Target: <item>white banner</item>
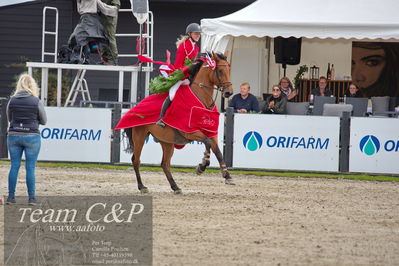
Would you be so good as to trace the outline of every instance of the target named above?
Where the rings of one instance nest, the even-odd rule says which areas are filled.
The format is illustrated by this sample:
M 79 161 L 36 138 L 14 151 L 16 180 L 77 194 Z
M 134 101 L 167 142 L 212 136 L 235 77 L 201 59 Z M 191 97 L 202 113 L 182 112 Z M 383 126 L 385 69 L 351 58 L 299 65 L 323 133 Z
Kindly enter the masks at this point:
M 186 144 L 183 149 L 175 149 L 174 154 L 171 161 L 172 166 L 196 166 L 202 162 L 203 155 L 205 150 L 205 145 L 201 142 L 193 141 L 193 142 Z M 156 142 L 151 134 L 146 140 L 141 156 L 141 163 L 143 164 L 160 165 L 162 158 L 162 149 L 160 144 Z M 221 114 L 219 120 L 218 138 L 219 148 L 223 154 L 224 119 L 224 114 Z M 126 144 L 122 138 L 121 146 L 120 161 L 126 163 L 131 163 L 131 158 L 132 154 L 125 152 Z M 215 167 L 219 167 L 219 164 L 212 151 L 211 154 L 211 161 L 210 166 Z M 125 108 L 122 112 L 122 116 L 129 110 Z
M 391 118 L 363 118 L 353 117 L 351 119 L 350 150 L 349 171 L 354 172 L 384 173 L 399 174 L 399 119 Z
M 297 170 L 338 171 L 339 161 L 339 139 L 340 121 L 339 117 L 296 116 L 291 115 L 235 114 L 234 127 L 233 167 L 242 168 L 276 169 Z
M 46 125 L 40 127 L 42 141 L 41 144 L 41 149 L 38 160 L 57 161 L 97 162 L 110 162 L 111 136 L 111 110 L 101 108 L 69 108 L 47 107 L 45 108 L 48 120 Z

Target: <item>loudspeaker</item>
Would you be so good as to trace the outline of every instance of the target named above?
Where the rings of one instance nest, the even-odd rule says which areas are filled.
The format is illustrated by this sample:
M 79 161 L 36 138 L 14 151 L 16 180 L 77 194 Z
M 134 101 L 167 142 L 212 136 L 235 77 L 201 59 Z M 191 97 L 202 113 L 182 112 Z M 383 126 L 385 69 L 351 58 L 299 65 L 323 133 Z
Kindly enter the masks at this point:
M 148 13 L 148 1 L 146 0 L 131 0 L 133 11 L 133 13 Z
M 277 37 L 275 38 L 274 39 L 274 46 L 275 62 L 280 64 L 287 65 L 296 65 L 300 63 L 301 51 L 301 38 L 289 37 L 290 38 Z

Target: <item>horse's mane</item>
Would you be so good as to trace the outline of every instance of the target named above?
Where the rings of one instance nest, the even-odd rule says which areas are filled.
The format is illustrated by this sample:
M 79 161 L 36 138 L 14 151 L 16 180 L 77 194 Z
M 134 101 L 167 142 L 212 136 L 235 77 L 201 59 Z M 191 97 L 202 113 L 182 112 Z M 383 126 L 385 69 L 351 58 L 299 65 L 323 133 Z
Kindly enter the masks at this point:
M 189 78 L 191 82 L 193 81 L 195 76 L 199 71 L 201 67 L 204 62 L 204 61 L 198 58 L 189 68 L 188 72 L 190 76 L 189 77 Z
M 227 61 L 227 58 L 224 54 L 220 53 L 216 53 L 216 55 L 220 58 L 218 59 L 225 60 Z
M 190 76 L 189 77 L 190 81 L 194 81 L 193 80 L 195 76 L 199 71 L 204 62 L 203 59 L 198 58 L 190 67 L 188 72 Z M 221 61 L 222 60 L 227 60 L 227 58 L 224 54 L 220 53 L 215 53 Z M 211 56 L 211 53 L 207 52 L 202 54 L 201 53 L 201 58 L 203 58 L 207 55 Z
M 224 54 L 220 52 L 215 52 L 214 55 L 215 53 L 217 57 L 221 60 L 226 60 L 227 62 L 227 58 Z M 203 57 L 205 57 L 207 55 L 210 57 L 212 57 L 212 53 L 207 51 L 208 52 L 203 53 L 202 56 Z

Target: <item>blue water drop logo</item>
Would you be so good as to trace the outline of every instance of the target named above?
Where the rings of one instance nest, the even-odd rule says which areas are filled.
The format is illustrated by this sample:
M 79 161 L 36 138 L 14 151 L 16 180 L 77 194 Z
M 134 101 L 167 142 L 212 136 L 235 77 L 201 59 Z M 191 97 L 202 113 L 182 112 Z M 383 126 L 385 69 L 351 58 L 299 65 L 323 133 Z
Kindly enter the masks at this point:
M 378 139 L 375 136 L 371 135 L 367 135 L 362 138 L 360 142 L 360 148 L 361 152 L 369 156 L 376 154 L 379 151 L 380 147 L 380 143 Z
M 245 148 L 251 151 L 255 151 L 261 148 L 262 144 L 263 141 L 261 136 L 258 132 L 254 131 L 249 131 L 251 132 L 246 133 L 243 138 L 243 144 Z

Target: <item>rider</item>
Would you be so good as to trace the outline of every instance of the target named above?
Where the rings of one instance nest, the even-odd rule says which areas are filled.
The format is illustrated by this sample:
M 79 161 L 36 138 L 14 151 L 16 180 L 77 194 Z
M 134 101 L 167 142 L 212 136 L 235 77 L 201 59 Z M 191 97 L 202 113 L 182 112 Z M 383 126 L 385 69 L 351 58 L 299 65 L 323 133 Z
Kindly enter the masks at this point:
M 177 48 L 176 57 L 174 65 L 175 69 L 180 69 L 186 66 L 191 65 L 197 56 L 199 52 L 199 48 L 197 44 L 201 36 L 201 32 L 200 25 L 196 23 L 192 23 L 187 26 L 186 31 L 186 35 L 181 37 L 176 43 Z M 169 91 L 169 95 L 165 100 L 162 106 L 161 113 L 159 118 L 157 124 L 163 127 L 165 126 L 162 120 L 167 109 L 170 105 L 178 89 L 183 81 L 178 81 Z

